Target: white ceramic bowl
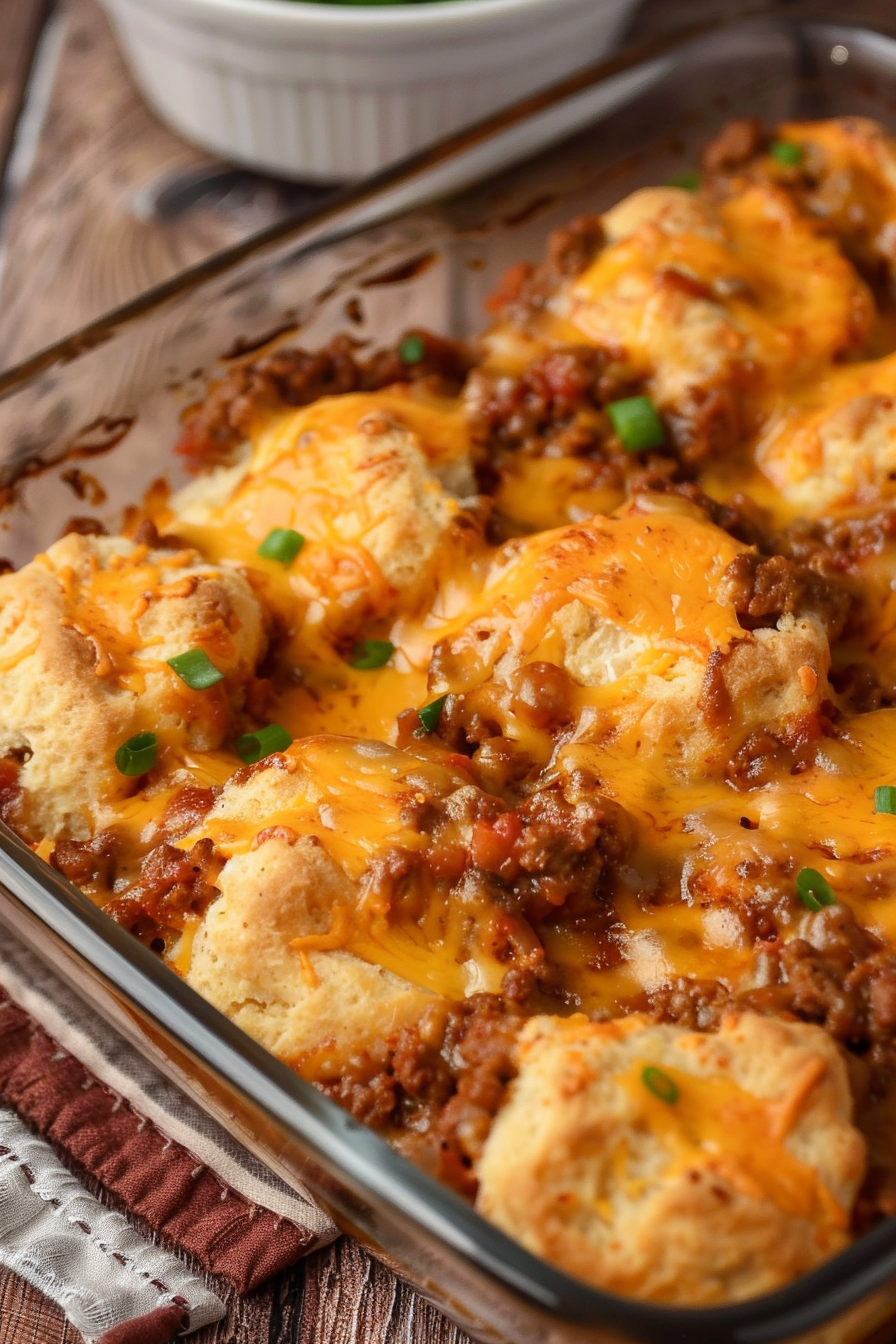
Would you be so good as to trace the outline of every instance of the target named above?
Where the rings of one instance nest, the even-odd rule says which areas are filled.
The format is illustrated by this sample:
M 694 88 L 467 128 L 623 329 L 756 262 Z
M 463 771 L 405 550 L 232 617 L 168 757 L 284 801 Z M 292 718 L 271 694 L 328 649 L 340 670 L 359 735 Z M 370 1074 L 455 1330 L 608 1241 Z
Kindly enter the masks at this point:
M 453 0 L 371 7 L 286 0 L 103 0 L 138 83 L 150 104 L 174 129 L 197 144 L 231 160 L 279 175 L 307 180 L 334 181 L 364 175 L 577 70 L 609 50 L 637 0 Z

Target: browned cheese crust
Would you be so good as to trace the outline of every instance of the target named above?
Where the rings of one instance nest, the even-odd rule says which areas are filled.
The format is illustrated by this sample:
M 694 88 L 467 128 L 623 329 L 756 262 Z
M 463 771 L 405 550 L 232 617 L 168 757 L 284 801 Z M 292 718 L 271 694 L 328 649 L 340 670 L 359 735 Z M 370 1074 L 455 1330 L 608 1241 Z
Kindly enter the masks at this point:
M 661 1303 L 718 1304 L 759 1295 L 811 1270 L 896 1206 L 896 349 L 896 148 L 880 127 L 859 118 L 812 124 L 733 123 L 704 151 L 698 189 L 651 186 L 550 236 L 542 261 L 512 267 L 491 302 L 492 326 L 466 346 L 417 329 L 380 351 L 340 336 L 321 352 L 280 344 L 234 363 L 186 415 L 179 449 L 196 478 L 126 537 L 69 535 L 0 583 L 0 812 L 49 860 L 247 1032 L 539 1255 L 592 1284 Z M 191 689 L 168 660 L 198 650 L 220 679 Z M 155 741 L 142 775 L 121 773 L 119 747 L 147 732 Z

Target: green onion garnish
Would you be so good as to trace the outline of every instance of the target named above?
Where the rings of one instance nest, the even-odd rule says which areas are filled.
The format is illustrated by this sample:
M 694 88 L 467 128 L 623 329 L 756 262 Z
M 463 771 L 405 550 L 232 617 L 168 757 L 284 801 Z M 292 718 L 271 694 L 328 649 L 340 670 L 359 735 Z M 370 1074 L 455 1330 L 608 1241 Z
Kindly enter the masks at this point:
M 678 1101 L 679 1095 L 678 1086 L 670 1076 L 660 1069 L 654 1066 L 649 1066 L 644 1068 L 641 1076 L 643 1084 L 657 1098 L 667 1104 L 671 1105 Z
M 881 813 L 896 814 L 896 787 L 892 786 L 880 786 L 875 788 L 874 793 L 874 813 Z
M 293 562 L 303 547 L 305 540 L 304 536 L 295 530 L 287 528 L 274 528 L 268 534 L 257 549 L 257 554 L 263 558 L 273 560 L 287 566 Z
M 408 365 L 419 363 L 424 359 L 426 351 L 423 339 L 418 334 L 409 334 L 398 344 L 398 354 L 403 364 Z
M 372 639 L 359 642 L 353 647 L 349 660 L 351 667 L 360 670 L 372 670 L 380 668 L 387 664 L 395 651 L 395 646 L 389 641 Z
M 817 911 L 826 906 L 837 904 L 837 898 L 835 893 L 824 877 L 816 870 L 809 868 L 804 868 L 797 874 L 796 881 L 797 892 L 802 905 L 812 911 Z
M 443 708 L 447 699 L 447 694 L 439 697 L 420 709 L 418 715 L 421 727 L 426 734 L 431 734 L 436 730 L 439 724 Z
M 119 746 L 115 754 L 115 766 L 121 774 L 128 777 L 135 777 L 145 774 L 155 766 L 157 758 L 157 736 L 151 732 L 143 732 L 134 736 Z
M 409 2 L 406 0 L 323 0 L 323 3 L 361 6 L 360 5 L 370 6 L 393 5 Z
M 651 399 L 643 395 L 624 399 L 607 404 L 606 411 L 625 451 L 636 452 L 662 446 L 666 439 L 664 426 Z
M 185 684 L 193 690 L 205 690 L 223 680 L 223 674 L 213 664 L 203 649 L 193 649 L 167 660 L 168 664 Z
M 801 145 L 786 141 L 775 141 L 770 146 L 769 153 L 780 164 L 791 167 L 800 165 L 805 157 L 805 152 Z
M 291 735 L 281 725 L 271 724 L 254 732 L 245 734 L 239 738 L 236 744 L 236 752 L 246 764 L 252 764 L 274 753 L 286 750 L 293 742 Z
M 700 189 L 701 181 L 699 174 L 695 171 L 686 169 L 675 172 L 668 180 L 668 185 L 670 186 L 692 191 L 697 191 Z

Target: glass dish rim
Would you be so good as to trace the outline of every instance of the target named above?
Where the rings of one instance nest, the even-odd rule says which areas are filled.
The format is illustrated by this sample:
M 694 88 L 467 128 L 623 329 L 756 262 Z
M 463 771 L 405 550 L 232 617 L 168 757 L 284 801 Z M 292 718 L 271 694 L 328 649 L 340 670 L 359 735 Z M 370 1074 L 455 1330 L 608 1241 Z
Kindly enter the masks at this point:
M 666 56 L 672 56 L 700 38 L 734 29 L 751 21 L 836 23 L 896 39 L 896 21 L 843 20 L 832 7 L 812 0 L 760 0 L 754 4 L 748 3 L 722 18 L 698 20 L 674 32 L 631 45 L 477 122 L 362 179 L 336 187 L 322 201 L 312 202 L 269 226 L 150 287 L 0 371 L 0 400 L 5 400 L 41 374 L 77 359 L 79 355 L 112 338 L 123 326 L 237 267 L 240 263 L 294 238 L 299 247 L 296 257 L 338 241 L 345 235 L 338 225 L 339 217 L 425 175 L 504 132 L 617 76 L 627 74 Z M 369 225 L 365 222 L 348 231 L 362 233 Z M 318 236 L 317 230 L 332 222 L 332 230 Z M 394 213 L 410 208 L 403 203 Z M 303 244 L 304 233 L 313 234 Z M 377 217 L 378 224 L 391 216 Z
M 122 927 L 109 920 L 76 887 L 37 856 L 7 825 L 0 821 L 0 884 L 131 1006 L 138 1017 L 151 1020 L 232 1087 L 244 1093 L 250 1079 L 238 1077 L 240 1067 L 252 1072 L 253 1103 L 314 1153 L 316 1158 L 351 1177 L 353 1189 L 400 1211 L 504 1289 L 523 1297 L 527 1306 L 545 1311 L 568 1324 L 592 1324 L 634 1330 L 648 1344 L 666 1344 L 668 1328 L 675 1326 L 691 1344 L 714 1344 L 724 1330 L 741 1344 L 764 1344 L 815 1328 L 861 1300 L 896 1274 L 896 1218 L 885 1220 L 822 1265 L 775 1292 L 724 1306 L 686 1307 L 647 1303 L 601 1290 L 576 1279 L 527 1250 L 480 1215 L 458 1195 L 419 1168 L 255 1042 Z M 269 1092 L 283 1106 L 279 1111 L 265 1098 Z M 397 1203 L 396 1190 L 410 1199 Z M 54 908 L 41 910 L 48 898 Z
M 65 940 L 73 955 L 94 970 L 142 1017 L 157 1022 L 215 1075 L 243 1093 L 240 1063 L 263 1085 L 255 1101 L 273 1120 L 373 1198 L 396 1209 L 529 1308 L 545 1311 L 564 1323 L 631 1331 L 641 1340 L 662 1344 L 672 1328 L 694 1344 L 712 1344 L 722 1332 L 740 1344 L 761 1344 L 817 1328 L 896 1277 L 896 1218 L 886 1219 L 816 1269 L 772 1293 L 718 1307 L 662 1306 L 616 1295 L 576 1280 L 513 1241 L 453 1192 L 407 1160 L 256 1043 L 118 925 L 106 920 L 101 911 L 0 822 L 0 883 L 39 922 L 58 935 L 63 926 L 77 936 Z M 896 21 L 845 17 L 809 0 L 747 5 L 725 18 L 699 21 L 668 35 L 634 45 L 360 182 L 337 189 L 323 203 L 313 205 L 149 289 L 0 373 L 0 400 L 10 397 L 58 365 L 68 364 L 153 311 L 269 250 L 294 240 L 296 258 L 368 229 L 370 222 L 340 227 L 340 217 L 395 190 L 519 123 L 605 81 L 681 52 L 701 39 L 763 21 L 778 25 L 834 25 L 842 30 L 878 34 L 896 42 Z M 285 1103 L 282 1112 L 260 1098 L 264 1093 Z M 131 986 L 149 987 L 149 1000 L 141 1000 Z M 160 1005 L 170 1010 L 173 1025 L 157 1012 Z M 178 1029 L 185 1025 L 194 1031 L 190 1040 Z M 409 209 L 405 201 L 393 213 Z

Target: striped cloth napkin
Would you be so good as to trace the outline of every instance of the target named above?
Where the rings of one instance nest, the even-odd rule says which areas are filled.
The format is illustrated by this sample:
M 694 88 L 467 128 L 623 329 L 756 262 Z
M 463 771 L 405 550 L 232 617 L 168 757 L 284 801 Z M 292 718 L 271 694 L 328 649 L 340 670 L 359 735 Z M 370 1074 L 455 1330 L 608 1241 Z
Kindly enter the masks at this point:
M 0 927 L 0 1264 L 14 1270 L 58 1303 L 89 1344 L 162 1344 L 223 1317 L 225 1308 L 186 1256 L 242 1294 L 337 1235 L 337 1230 L 305 1192 L 287 1187 L 140 1057 L 4 929 Z

